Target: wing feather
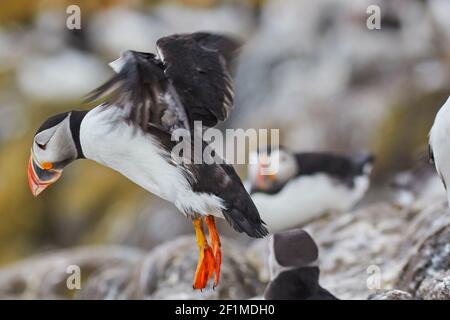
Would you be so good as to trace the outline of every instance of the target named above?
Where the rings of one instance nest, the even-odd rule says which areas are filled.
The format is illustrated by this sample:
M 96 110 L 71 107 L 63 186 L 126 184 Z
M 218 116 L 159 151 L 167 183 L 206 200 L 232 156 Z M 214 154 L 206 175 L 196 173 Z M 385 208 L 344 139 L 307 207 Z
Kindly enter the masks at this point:
M 232 62 L 240 46 L 238 42 L 228 37 L 207 33 L 195 33 L 174 35 L 159 39 L 157 43 L 158 52 L 164 64 L 164 70 L 165 74 L 175 89 L 188 115 L 190 128 L 194 121 L 201 121 L 204 126 L 213 127 L 220 121 L 224 121 L 228 116 L 233 104 L 234 95 L 231 76 Z
M 181 127 L 192 130 L 194 121 L 202 121 L 203 126 L 211 127 L 227 118 L 233 105 L 233 87 L 231 73 L 233 60 L 239 47 L 238 42 L 228 37 L 207 33 L 192 33 L 194 34 L 174 35 L 159 39 L 157 43 L 158 52 L 162 61 L 153 54 L 128 50 L 123 53 L 120 58 L 110 64 L 116 74 L 107 82 L 90 93 L 86 100 L 91 101 L 104 98 L 107 105 L 114 105 L 126 110 L 127 120 L 147 131 L 150 124 L 157 126 L 169 132 Z
M 147 130 L 152 112 L 157 112 L 159 104 L 158 97 L 163 89 L 165 78 L 161 63 L 154 54 L 134 51 L 127 51 L 117 60 L 110 64 L 116 73 L 111 79 L 90 93 L 86 99 L 88 101 L 93 101 L 101 98 L 105 98 L 105 103 L 109 105 L 114 105 L 126 109 L 128 119 L 143 129 Z

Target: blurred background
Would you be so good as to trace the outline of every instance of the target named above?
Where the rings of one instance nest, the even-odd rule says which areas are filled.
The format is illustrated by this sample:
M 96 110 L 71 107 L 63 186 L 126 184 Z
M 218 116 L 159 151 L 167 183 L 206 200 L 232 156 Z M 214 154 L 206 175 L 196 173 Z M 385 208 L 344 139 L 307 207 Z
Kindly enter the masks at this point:
M 192 225 L 170 205 L 154 197 L 115 172 L 89 161 L 78 161 L 65 170 L 63 178 L 36 199 L 32 197 L 27 184 L 26 168 L 32 138 L 38 125 L 49 116 L 63 111 L 90 108 L 81 104 L 83 96 L 111 76 L 107 63 L 117 58 L 121 51 L 129 49 L 154 52 L 157 38 L 172 33 L 204 30 L 231 33 L 245 40 L 235 80 L 236 96 L 235 110 L 224 126 L 232 128 L 281 128 L 281 143 L 295 150 L 328 150 L 346 153 L 371 149 L 377 156 L 372 189 L 367 201 L 378 201 L 386 194 L 384 190 L 397 172 L 412 168 L 426 155 L 427 136 L 436 112 L 450 94 L 450 1 L 444 0 L 313 0 L 196 0 L 162 1 L 141 0 L 65 1 L 47 0 L 33 1 L 0 1 L 0 266 L 9 265 L 24 258 L 63 248 L 85 245 L 114 244 L 130 246 L 146 250 L 184 234 L 192 235 Z M 70 30 L 66 27 L 67 5 L 77 4 L 81 10 L 81 30 Z M 381 7 L 381 31 L 366 28 L 367 8 L 372 3 Z M 250 240 L 223 227 L 225 234 L 245 244 Z M 245 170 L 240 170 L 241 177 L 245 179 Z

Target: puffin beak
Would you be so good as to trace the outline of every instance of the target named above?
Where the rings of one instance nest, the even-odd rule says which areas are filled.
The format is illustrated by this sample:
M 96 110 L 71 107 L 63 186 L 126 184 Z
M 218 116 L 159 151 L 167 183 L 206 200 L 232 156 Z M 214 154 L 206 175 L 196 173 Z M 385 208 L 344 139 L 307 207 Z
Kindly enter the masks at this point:
M 43 166 L 36 161 L 32 153 L 29 160 L 28 165 L 28 181 L 30 189 L 33 195 L 37 196 L 49 186 L 59 179 L 62 174 L 62 170 L 52 168 L 52 164 L 47 163 Z M 45 166 L 48 169 L 44 169 Z
M 256 179 L 256 181 L 258 188 L 265 189 L 269 187 L 271 182 L 277 181 L 276 180 L 276 174 L 272 173 L 267 173 L 267 168 L 265 164 L 260 163 L 258 169 Z

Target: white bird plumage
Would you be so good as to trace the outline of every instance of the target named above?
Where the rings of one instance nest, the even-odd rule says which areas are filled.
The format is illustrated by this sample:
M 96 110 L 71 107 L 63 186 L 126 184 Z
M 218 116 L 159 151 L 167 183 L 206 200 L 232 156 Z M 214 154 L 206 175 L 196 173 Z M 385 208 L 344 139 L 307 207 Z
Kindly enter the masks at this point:
M 437 172 L 443 181 L 447 193 L 447 197 L 450 206 L 450 191 L 448 187 L 448 184 L 450 180 L 450 96 L 437 113 L 432 127 L 429 136 L 430 156 L 434 163 Z
M 80 141 L 86 157 L 115 170 L 119 172 L 146 190 L 174 204 L 182 213 L 186 214 L 193 211 L 203 216 L 212 215 L 223 219 L 222 209 L 225 209 L 222 199 L 212 194 L 194 192 L 186 178 L 189 172 L 183 172 L 181 166 L 173 166 L 164 158 L 168 156 L 163 149 L 158 147 L 158 143 L 151 135 L 138 131 L 127 122 L 117 121 L 123 118 L 125 110 L 117 107 L 100 105 L 89 112 L 82 123 L 80 130 Z
M 316 174 L 316 175 L 304 177 L 290 181 L 278 194 L 272 195 L 261 193 L 256 193 L 252 195 L 252 199 L 257 207 L 262 219 L 266 222 L 268 228 L 271 233 L 278 232 L 291 229 L 297 226 L 301 226 L 322 215 L 328 212 L 345 212 L 353 208 L 358 201 L 362 198 L 368 189 L 370 184 L 368 176 L 360 176 L 355 178 L 355 188 L 350 188 L 342 184 L 338 184 L 335 180 L 324 174 Z
M 271 151 L 270 159 L 279 159 L 279 167 L 275 177 L 283 186 L 277 193 L 264 190 L 253 189 L 257 184 L 258 168 L 259 164 L 249 166 L 246 187 L 251 193 L 253 201 L 271 233 L 280 232 L 302 226 L 315 219 L 327 213 L 336 212 L 346 212 L 352 209 L 362 198 L 370 187 L 370 175 L 373 165 L 370 157 L 363 161 L 356 163 L 361 163 L 361 171 L 353 173 L 349 172 L 348 179 L 343 180 L 326 172 L 325 168 L 312 174 L 297 175 L 298 167 L 297 161 L 292 151 L 280 150 Z M 254 163 L 258 163 L 258 154 L 254 152 L 249 155 Z M 331 165 L 334 160 L 330 158 L 325 165 Z M 345 161 L 351 162 L 352 157 L 348 157 Z

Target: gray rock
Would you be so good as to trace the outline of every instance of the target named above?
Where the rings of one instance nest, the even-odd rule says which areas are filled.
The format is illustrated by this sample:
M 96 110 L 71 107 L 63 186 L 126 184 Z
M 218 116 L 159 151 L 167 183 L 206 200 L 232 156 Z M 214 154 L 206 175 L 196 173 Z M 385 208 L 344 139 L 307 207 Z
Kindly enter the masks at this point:
M 407 290 L 415 295 L 420 297 L 424 294 L 428 297 L 432 296 L 434 292 L 432 288 L 437 286 L 437 283 L 443 279 L 442 272 L 450 270 L 450 225 L 445 225 L 440 228 L 423 241 L 419 247 L 417 253 L 412 256 L 404 268 L 399 278 L 398 287 Z M 445 211 L 440 213 L 447 216 L 449 212 Z
M 373 294 L 368 297 L 368 300 L 413 300 L 413 298 L 411 294 L 407 292 L 399 290 L 387 290 L 385 291 L 378 292 L 374 294 Z
M 143 251 L 126 247 L 87 247 L 56 252 L 33 258 L 0 270 L 0 298 L 33 299 L 205 299 L 248 299 L 262 293 L 265 285 L 258 280 L 258 272 L 248 259 L 244 248 L 229 239 L 222 238 L 223 261 L 219 286 L 214 291 L 211 286 L 201 292 L 192 290 L 192 283 L 197 263 L 198 250 L 193 236 L 186 236 L 162 244 L 147 254 Z M 81 278 L 81 288 L 69 289 L 67 282 L 73 273 L 69 272 L 71 266 L 79 267 Z
M 362 207 L 350 213 L 338 215 L 330 215 L 311 223 L 306 228 L 318 244 L 320 252 L 319 263 L 321 271 L 321 284 L 341 299 L 363 299 L 379 290 L 390 290 L 396 288 L 410 293 L 414 296 L 422 281 L 437 271 L 445 270 L 448 266 L 447 240 L 446 231 L 450 225 L 450 212 L 446 209 L 447 205 L 444 198 L 437 199 L 432 197 L 427 200 L 423 198 L 417 200 L 414 205 L 403 208 L 387 203 L 376 203 L 372 205 Z M 372 287 L 370 281 L 374 277 L 378 277 L 377 286 Z
M 146 298 L 155 299 L 176 299 L 180 298 L 199 299 L 245 299 L 253 297 L 261 293 L 264 287 L 258 280 L 258 272 L 247 260 L 244 248 L 227 238 L 222 238 L 222 250 L 223 258 L 222 263 L 221 278 L 219 286 L 213 291 L 211 285 L 201 292 L 192 290 L 192 283 L 198 257 L 198 251 L 193 236 L 186 236 L 162 245 L 154 249 L 146 258 L 142 264 L 140 273 L 145 277 L 145 284 L 143 294 Z
M 142 257 L 144 252 L 133 248 L 121 247 L 101 247 L 92 247 L 63 250 L 37 256 L 0 270 L 0 298 L 13 297 L 17 299 L 63 299 L 72 298 L 81 295 L 84 289 L 84 281 L 89 281 L 91 275 L 102 270 L 108 270 L 119 265 L 125 265 L 134 266 Z M 82 285 L 81 289 L 69 289 L 66 282 L 73 273 L 71 266 L 79 267 Z
M 446 271 L 444 272 L 440 272 L 431 278 L 425 279 L 421 284 L 418 291 L 418 295 L 423 299 L 428 300 L 450 300 L 450 271 Z

